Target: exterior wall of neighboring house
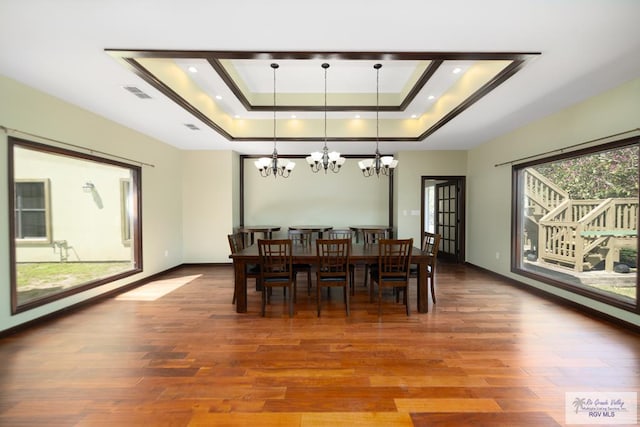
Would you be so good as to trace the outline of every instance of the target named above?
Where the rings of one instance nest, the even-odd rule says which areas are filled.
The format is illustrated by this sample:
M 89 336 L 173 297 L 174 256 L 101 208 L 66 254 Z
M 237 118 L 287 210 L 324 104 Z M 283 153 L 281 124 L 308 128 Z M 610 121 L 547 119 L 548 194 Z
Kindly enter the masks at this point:
M 129 227 L 129 222 L 125 221 L 125 208 L 123 197 L 123 182 L 130 182 L 130 171 L 125 168 L 50 154 L 23 148 L 15 149 L 14 162 L 14 177 L 16 182 L 27 181 L 43 181 L 48 188 L 47 224 L 50 229 L 48 239 L 36 238 L 17 239 L 16 248 L 16 262 L 63 262 L 128 261 L 132 259 L 131 242 L 124 230 Z

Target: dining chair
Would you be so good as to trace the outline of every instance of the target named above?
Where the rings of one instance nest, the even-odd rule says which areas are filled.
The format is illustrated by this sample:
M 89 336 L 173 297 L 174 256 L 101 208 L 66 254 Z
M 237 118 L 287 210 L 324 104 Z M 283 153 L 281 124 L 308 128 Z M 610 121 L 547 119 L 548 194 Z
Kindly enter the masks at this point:
M 239 233 L 228 234 L 228 241 L 232 255 L 244 249 L 244 244 L 245 240 L 243 234 L 238 232 Z M 260 268 L 259 264 L 245 264 L 245 274 L 247 278 L 254 278 L 256 285 L 256 290 L 261 290 L 260 281 Z M 235 304 L 236 298 L 235 285 L 232 300 L 232 304 Z
M 378 284 L 378 315 L 381 315 L 382 292 L 383 288 L 391 288 L 395 290 L 400 288 L 404 288 L 404 294 L 403 301 L 406 307 L 407 316 L 410 316 L 410 307 L 408 295 L 409 282 L 410 278 L 410 269 L 411 253 L 413 245 L 413 238 L 407 239 L 381 239 L 378 243 L 378 263 L 376 267 L 371 269 L 370 273 L 371 277 L 370 298 L 370 302 L 373 302 L 374 290 L 374 285 Z
M 387 231 L 383 229 L 362 229 L 363 240 L 363 244 L 368 245 L 377 244 L 381 239 L 385 239 L 390 236 L 387 236 Z M 368 280 L 370 269 L 376 264 L 365 264 L 364 281 L 364 287 L 366 288 L 368 284 Z
M 269 301 L 271 295 L 270 290 L 276 287 L 281 287 L 290 291 L 284 293 L 288 302 L 289 317 L 293 317 L 293 303 L 295 296 L 295 281 L 292 260 L 292 243 L 290 239 L 258 239 L 258 249 L 261 269 L 260 270 L 261 276 L 260 277 L 262 288 L 262 298 L 261 313 L 264 318 L 266 305 Z
M 427 275 L 427 280 L 431 287 L 431 292 L 433 303 L 436 304 L 435 287 L 435 276 L 437 261 L 437 256 L 440 244 L 441 235 L 436 233 L 424 232 L 423 235 L 423 240 L 421 249 L 423 253 L 431 255 L 431 258 L 425 271 L 419 273 Z M 411 277 L 417 277 L 418 269 L 417 265 L 411 265 Z
M 313 231 L 307 230 L 294 230 L 290 229 L 288 232 L 288 236 L 292 243 L 293 247 L 299 250 L 306 250 L 311 251 Z M 298 263 L 293 264 L 294 273 L 294 277 L 297 287 L 297 275 L 301 272 L 306 272 L 307 276 L 307 281 L 308 295 L 311 296 L 311 278 L 312 264 Z
M 320 318 L 321 308 L 321 289 L 324 287 L 343 287 L 346 315 L 350 316 L 350 287 L 351 269 L 350 265 L 351 243 L 351 239 L 318 239 L 316 242 L 317 269 L 316 273 L 317 277 L 316 283 L 317 293 L 317 314 Z
M 328 232 L 328 239 L 348 239 L 351 245 L 355 236 L 354 230 L 349 229 L 333 229 Z M 352 295 L 356 294 L 355 293 L 355 271 L 356 267 L 355 263 L 350 263 L 350 286 Z

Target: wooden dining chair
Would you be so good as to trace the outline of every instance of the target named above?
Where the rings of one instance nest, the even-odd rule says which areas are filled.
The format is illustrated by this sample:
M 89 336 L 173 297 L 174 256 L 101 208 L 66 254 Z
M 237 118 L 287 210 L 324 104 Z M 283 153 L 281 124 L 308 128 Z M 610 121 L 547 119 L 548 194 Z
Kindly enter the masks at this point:
M 410 275 L 410 269 L 411 253 L 413 245 L 413 238 L 407 239 L 383 239 L 378 242 L 378 265 L 370 271 L 371 278 L 370 297 L 370 301 L 373 302 L 374 290 L 374 285 L 378 284 L 378 315 L 381 316 L 382 292 L 384 288 L 391 288 L 395 290 L 400 288 L 404 288 L 404 294 L 403 301 L 406 307 L 407 316 L 410 316 L 410 307 L 408 295 Z
M 316 239 L 317 261 L 317 278 L 316 282 L 317 294 L 317 314 L 320 318 L 322 297 L 321 292 L 322 287 L 343 287 L 346 315 L 350 316 L 350 294 L 351 270 L 350 265 L 351 239 Z
M 363 229 L 362 232 L 364 245 L 368 245 L 377 244 L 380 240 L 388 238 L 386 230 L 382 229 Z M 368 284 L 368 280 L 370 269 L 376 264 L 365 264 L 364 279 L 364 287 L 366 288 Z
M 260 277 L 262 288 L 262 304 L 261 313 L 264 318 L 265 314 L 265 308 L 270 299 L 271 294 L 270 290 L 276 287 L 281 287 L 289 290 L 285 293 L 288 303 L 289 317 L 293 317 L 293 303 L 295 295 L 295 283 L 293 266 L 292 261 L 292 243 L 290 239 L 258 239 L 258 249 L 260 261 Z
M 431 255 L 431 259 L 425 271 L 419 273 L 427 275 L 427 283 L 430 285 L 432 298 L 434 304 L 436 303 L 435 288 L 436 283 L 435 281 L 435 277 L 437 261 L 437 255 L 439 250 L 441 235 L 436 233 L 424 232 L 421 250 L 422 250 L 423 254 L 427 254 Z M 417 277 L 418 268 L 415 264 L 411 268 L 411 277 Z
M 245 241 L 243 233 L 234 233 L 232 234 L 228 234 L 228 241 L 232 255 L 244 249 L 244 245 Z M 259 264 L 245 264 L 245 274 L 247 278 L 254 278 L 256 285 L 256 290 L 261 290 L 260 281 L 260 268 Z M 235 285 L 232 300 L 232 304 L 235 304 L 236 298 Z
M 313 233 L 309 230 L 294 230 L 290 229 L 288 232 L 288 236 L 292 243 L 293 247 L 299 250 L 306 250 L 311 251 Z M 294 272 L 294 277 L 297 287 L 297 277 L 298 273 L 302 272 L 307 274 L 307 281 L 308 295 L 311 296 L 311 278 L 312 264 L 296 263 L 293 264 Z
M 354 230 L 349 229 L 333 229 L 328 232 L 328 239 L 348 239 L 351 245 L 355 236 Z M 349 269 L 350 277 L 350 282 L 351 294 L 354 295 L 355 293 L 355 271 L 356 267 L 355 263 L 350 263 L 350 271 Z

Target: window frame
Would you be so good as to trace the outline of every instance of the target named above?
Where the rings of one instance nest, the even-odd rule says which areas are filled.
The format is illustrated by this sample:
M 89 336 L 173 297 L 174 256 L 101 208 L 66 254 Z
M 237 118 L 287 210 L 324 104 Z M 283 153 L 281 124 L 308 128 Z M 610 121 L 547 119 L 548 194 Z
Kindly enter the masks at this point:
M 589 155 L 614 149 L 628 147 L 636 145 L 640 146 L 640 138 L 632 137 L 578 150 L 563 152 L 547 157 L 541 157 L 524 163 L 514 164 L 512 168 L 512 203 L 511 234 L 511 272 L 552 286 L 629 312 L 640 313 L 640 301 L 639 278 L 636 272 L 636 294 L 635 303 L 627 302 L 612 295 L 585 287 L 578 286 L 527 270 L 520 267 L 522 261 L 523 249 L 523 240 L 520 232 L 522 228 L 522 214 L 524 198 L 522 194 L 524 190 L 521 180 L 521 171 L 527 168 L 541 164 Z M 640 253 L 640 236 L 636 236 L 637 254 Z M 636 227 L 640 231 L 640 215 L 638 215 Z M 640 169 L 637 174 L 640 185 Z M 638 255 L 636 255 L 636 265 L 638 265 Z
M 11 313 L 13 315 L 33 309 L 87 290 L 108 284 L 113 282 L 139 273 L 143 271 L 142 241 L 142 202 L 141 185 L 142 175 L 140 166 L 130 164 L 94 155 L 71 150 L 11 136 L 9 136 L 7 145 L 8 171 L 8 180 L 9 242 Z M 16 263 L 17 257 L 16 248 L 21 245 L 16 240 L 15 229 L 14 202 L 15 196 L 14 151 L 15 147 L 42 152 L 48 154 L 88 161 L 129 169 L 131 176 L 131 193 L 133 197 L 131 205 L 132 244 L 132 268 L 112 275 L 89 281 L 65 290 L 21 303 L 18 302 Z M 48 230 L 51 240 L 53 237 L 52 224 L 50 222 Z

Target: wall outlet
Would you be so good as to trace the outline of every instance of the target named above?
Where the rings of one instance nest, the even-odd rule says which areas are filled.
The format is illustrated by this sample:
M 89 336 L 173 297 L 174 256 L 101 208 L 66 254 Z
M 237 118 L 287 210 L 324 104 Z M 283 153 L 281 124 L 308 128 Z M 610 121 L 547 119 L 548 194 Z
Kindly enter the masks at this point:
M 499 260 L 500 258 L 500 253 L 498 252 L 495 253 L 496 260 Z
M 168 257 L 169 253 L 168 250 L 165 250 L 164 252 L 164 256 L 167 257 Z

